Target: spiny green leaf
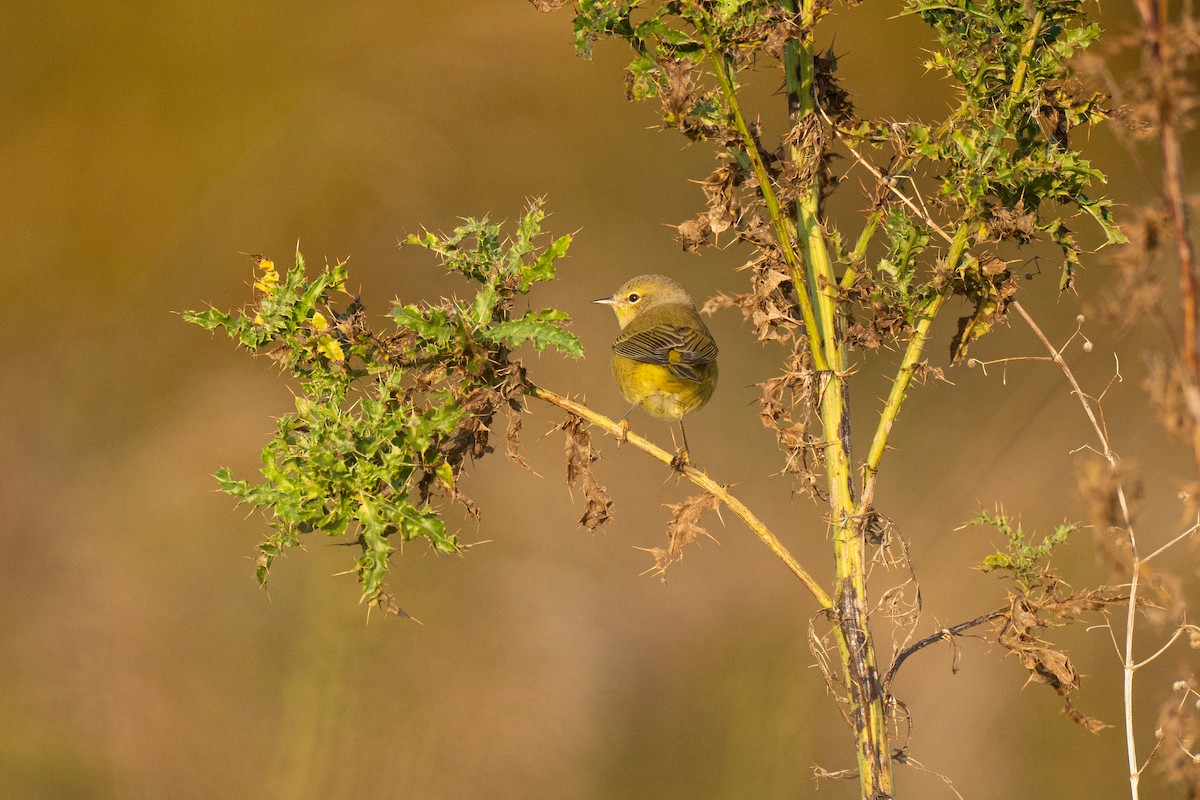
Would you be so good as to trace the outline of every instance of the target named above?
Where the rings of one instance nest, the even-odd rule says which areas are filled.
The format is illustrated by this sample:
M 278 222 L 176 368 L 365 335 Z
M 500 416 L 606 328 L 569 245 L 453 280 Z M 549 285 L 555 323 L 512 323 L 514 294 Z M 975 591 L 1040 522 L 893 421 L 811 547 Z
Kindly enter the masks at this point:
M 228 327 L 233 321 L 232 315 L 220 311 L 214 308 L 202 312 L 184 311 L 182 315 L 183 321 L 201 326 L 207 330 L 212 331 L 219 327 Z
M 267 511 L 274 532 L 260 545 L 255 570 L 260 583 L 266 582 L 272 561 L 309 533 L 351 537 L 361 550 L 354 567 L 368 602 L 381 602 L 393 535 L 426 539 L 437 552 L 457 552 L 461 547 L 429 500 L 440 493 L 474 508 L 456 484 L 465 461 L 489 453 L 487 424 L 518 389 L 521 373 L 506 351 L 528 341 L 539 351 L 551 345 L 574 357 L 583 353 L 577 339 L 563 328 L 567 315 L 551 308 L 511 320 L 514 298 L 555 275 L 556 263 L 570 246 L 570 234 L 539 246 L 545 214 L 541 199 L 534 199 L 510 236 L 488 220 L 467 219 L 447 236 L 426 231 L 405 241 L 433 252 L 443 265 L 477 284 L 474 298 L 434 304 L 396 303 L 391 313 L 395 331 L 370 331 L 357 299 L 341 311 L 330 305 L 331 294 L 344 291 L 348 272 L 343 261 L 307 278 L 299 252 L 294 267 L 283 274 L 265 257 L 255 257 L 255 305 L 230 315 L 213 309 L 185 313 L 185 320 L 212 330 L 220 328 L 240 343 L 271 354 L 300 380 L 293 413 L 280 417 L 275 435 L 262 449 L 259 484 L 235 479 L 227 468 L 215 475 L 222 489 L 240 501 Z
M 404 504 L 401 509 L 405 539 L 413 539 L 419 537 L 427 538 L 438 552 L 447 553 L 455 553 L 460 551 L 461 547 L 456 536 L 446 534 L 444 522 L 434 513 L 429 511 L 423 512 L 408 504 Z
M 1080 208 L 1091 216 L 1101 225 L 1106 237 L 1106 244 L 1124 244 L 1129 242 L 1128 238 L 1119 228 L 1112 216 L 1111 209 L 1112 202 L 1108 200 L 1092 200 L 1084 198 L 1080 203 Z
M 436 349 L 444 348 L 456 335 L 456 329 L 444 309 L 433 307 L 422 307 L 411 304 L 394 307 L 391 315 L 398 326 L 414 331 L 422 339 L 426 340 Z
M 554 279 L 556 272 L 555 262 L 565 255 L 573 239 L 572 235 L 568 234 L 557 239 L 542 252 L 530 267 L 522 267 L 520 286 L 518 290 L 522 293 L 527 293 L 534 283 Z
M 500 323 L 481 333 L 481 338 L 491 342 L 503 343 L 509 347 L 514 348 L 527 341 L 532 343 L 537 351 L 544 351 L 548 346 L 553 346 L 561 352 L 573 358 L 583 357 L 582 343 L 575 336 L 556 323 L 566 319 L 568 315 L 554 309 L 545 309 L 537 312 L 530 312 L 518 319 Z

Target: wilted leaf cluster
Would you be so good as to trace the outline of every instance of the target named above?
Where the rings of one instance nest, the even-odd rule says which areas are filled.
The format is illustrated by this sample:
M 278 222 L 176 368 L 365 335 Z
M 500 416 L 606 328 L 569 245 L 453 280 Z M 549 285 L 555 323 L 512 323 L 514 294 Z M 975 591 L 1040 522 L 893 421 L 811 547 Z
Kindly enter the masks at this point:
M 1061 582 L 1054 580 L 1040 584 L 1036 593 L 1026 594 L 1011 591 L 1007 611 L 992 622 L 997 642 L 1015 656 L 1029 673 L 1029 680 L 1047 684 L 1064 700 L 1064 714 L 1091 732 L 1099 732 L 1110 725 L 1075 708 L 1071 702 L 1071 694 L 1078 688 L 1080 676 L 1067 652 L 1045 638 L 1047 629 L 1089 619 L 1091 615 L 1128 602 L 1129 596 L 1107 587 L 1069 592 Z
M 1079 674 L 1066 651 L 1057 647 L 1045 637 L 1049 629 L 1085 619 L 1112 606 L 1126 604 L 1129 599 L 1128 593 L 1108 586 L 1072 591 L 1049 567 L 1049 559 L 1054 549 L 1065 541 L 1078 526 L 1071 524 L 1059 525 L 1039 542 L 1031 541 L 1020 525 L 1001 512 L 992 513 L 984 511 L 972 520 L 972 524 L 992 526 L 1005 537 L 1005 547 L 984 559 L 979 568 L 985 572 L 1006 572 L 1013 578 L 1006 607 L 990 617 L 998 643 L 1016 656 L 1030 675 L 1030 680 L 1048 684 L 1064 699 L 1064 714 L 1090 731 L 1097 732 L 1108 726 L 1103 722 L 1078 710 L 1072 705 L 1070 697 L 1079 684 Z
M 664 578 L 670 566 L 681 561 L 688 546 L 698 541 L 701 536 L 712 538 L 706 529 L 699 524 L 699 520 L 705 511 L 717 511 L 721 505 L 714 495 L 705 492 L 688 498 L 678 504 L 667 504 L 667 508 L 673 515 L 667 526 L 668 548 L 646 548 L 656 561 L 652 571 Z
M 554 278 L 556 262 L 570 245 L 570 235 L 542 247 L 537 244 L 544 212 L 535 201 L 510 237 L 488 220 L 468 220 L 449 235 L 424 233 L 405 242 L 434 252 L 447 269 L 470 280 L 474 296 L 444 299 L 439 303 L 394 303 L 391 330 L 373 330 L 359 301 L 347 294 L 345 263 L 329 266 L 310 279 L 299 253 L 294 267 L 283 274 L 265 257 L 256 257 L 255 301 L 247 308 L 230 314 L 215 309 L 186 313 L 185 318 L 210 330 L 222 329 L 241 346 L 269 356 L 299 380 L 294 412 L 280 418 L 276 434 L 263 451 L 260 484 L 235 479 L 226 468 L 216 474 L 223 490 L 269 514 L 275 532 L 259 546 L 258 579 L 265 584 L 272 560 L 313 532 L 350 537 L 361 551 L 354 566 L 366 601 L 396 612 L 399 608 L 383 588 L 389 557 L 399 543 L 423 538 L 438 552 L 456 552 L 464 546 L 445 527 L 437 497 L 459 502 L 472 517 L 479 512 L 458 486 L 465 464 L 490 452 L 493 417 L 502 410 L 518 416 L 524 387 L 523 369 L 510 351 L 527 342 L 539 351 L 552 347 L 573 358 L 583 355 L 579 340 L 565 328 L 567 314 L 553 309 L 517 312 L 517 301 L 538 283 Z M 507 449 L 515 453 L 519 423 L 511 424 Z
M 579 487 L 584 494 L 585 510 L 579 524 L 590 531 L 608 522 L 611 516 L 612 499 L 606 488 L 598 482 L 591 466 L 600 456 L 592 447 L 590 430 L 582 418 L 569 413 L 565 420 L 557 427 L 565 432 L 566 481 L 569 488 Z

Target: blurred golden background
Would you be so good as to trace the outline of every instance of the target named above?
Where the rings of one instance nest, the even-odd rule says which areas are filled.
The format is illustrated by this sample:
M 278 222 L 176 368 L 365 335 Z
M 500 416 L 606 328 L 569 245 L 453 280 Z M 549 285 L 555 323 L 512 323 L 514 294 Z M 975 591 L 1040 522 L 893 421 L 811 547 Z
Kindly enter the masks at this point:
M 496 455 L 477 465 L 465 489 L 483 506 L 482 522 L 457 521 L 464 541 L 488 541 L 462 558 L 437 557 L 418 545 L 394 559 L 390 586 L 421 625 L 375 616 L 367 624 L 347 550 L 316 538 L 275 565 L 268 594 L 255 585 L 252 556 L 267 524 L 218 492 L 210 474 L 222 464 L 251 479 L 275 418 L 292 408 L 289 387 L 273 367 L 180 320 L 179 310 L 248 302 L 253 251 L 287 264 L 298 243 L 310 264 L 347 257 L 370 314 L 454 289 L 431 259 L 395 245 L 420 227 L 449 230 L 462 215 L 514 220 L 530 195 L 547 195 L 552 233 L 579 231 L 557 283 L 532 301 L 568 310 L 590 356 L 580 363 L 530 355 L 529 370 L 548 388 L 580 394 L 606 414 L 625 411 L 606 366 L 616 320 L 592 301 L 640 271 L 672 274 L 697 297 L 743 288 L 742 250 L 681 253 L 668 228 L 698 211 L 712 154 L 653 128 L 657 109 L 623 101 L 621 47 L 601 44 L 592 63 L 574 58 L 569 14 L 542 15 L 520 0 L 390 4 L 130 3 L 11 4 L 0 16 L 0 234 L 5 262 L 0 507 L 0 798 L 850 798 L 856 782 L 813 782 L 811 770 L 852 767 L 850 740 L 803 641 L 813 604 L 787 572 L 733 517 L 660 583 L 641 548 L 661 545 L 669 503 L 694 493 L 636 451 L 599 438 L 598 474 L 617 499 L 615 522 L 588 534 L 562 480 L 561 437 L 538 438 L 562 417 L 545 407 L 526 420 L 526 454 L 540 478 Z M 1018 362 L 1004 371 L 956 368 L 910 396 L 883 467 L 878 504 L 910 541 L 926 604 L 920 634 L 986 612 L 1003 601 L 1004 582 L 973 570 L 995 537 L 961 524 L 997 502 L 1036 530 L 1087 517 L 1073 477 L 1090 429 L 1058 370 L 1043 362 Z M 1119 663 L 1106 629 L 1050 632 L 1068 645 L 1087 677 L 1075 705 L 1117 726 L 1096 736 L 1065 719 L 1059 700 L 995 647 L 964 639 L 957 675 L 945 645 L 911 658 L 895 686 L 915 718 L 910 755 L 970 798 L 1127 797 Z M 722 350 L 721 385 L 712 403 L 687 421 L 695 461 L 735 488 L 818 576 L 833 572 L 819 508 L 790 492 L 770 434 L 758 424 L 754 384 L 773 375 L 782 354 L 759 346 L 732 310 L 710 322 Z M 1085 387 L 1099 394 L 1121 365 L 1104 405 L 1116 449 L 1144 471 L 1143 546 L 1155 547 L 1181 528 L 1177 492 L 1191 479 L 1186 452 L 1160 432 L 1140 387 L 1145 350 L 1165 345 L 1164 326 L 1150 320 L 1130 332 L 1086 325 L 1095 350 L 1070 352 Z M 865 114 L 937 115 L 947 88 L 922 70 L 922 28 L 891 1 L 837 14 L 824 33 L 842 56 L 839 74 Z M 1108 131 L 1098 129 L 1085 148 L 1124 210 L 1152 200 L 1157 182 L 1152 153 L 1137 164 Z M 1073 331 L 1080 297 L 1057 297 L 1055 267 L 1027 283 L 1023 298 L 1057 342 Z M 1157 709 L 1189 654 L 1181 649 L 1138 677 L 1140 749 L 1149 752 Z M 856 393 L 856 438 L 868 436 L 889 369 L 887 358 L 866 361 Z M 1085 530 L 1054 559 L 1060 574 L 1079 587 L 1105 579 Z M 976 346 L 979 358 L 1043 353 L 1017 321 Z M 900 796 L 953 797 L 941 778 L 915 767 L 898 770 Z M 1092 257 L 1079 281 L 1084 300 L 1113 287 L 1111 259 Z M 1131 30 L 1132 10 L 1115 3 L 1096 10 L 1110 31 Z M 957 308 L 942 319 L 932 363 L 944 366 Z M 633 427 L 669 446 L 669 427 L 639 414 Z M 1194 580 L 1192 550 L 1174 553 L 1176 572 Z M 773 75 L 750 87 L 770 104 Z M 1151 772 L 1146 795 L 1172 796 Z M 1145 627 L 1144 654 L 1159 634 Z

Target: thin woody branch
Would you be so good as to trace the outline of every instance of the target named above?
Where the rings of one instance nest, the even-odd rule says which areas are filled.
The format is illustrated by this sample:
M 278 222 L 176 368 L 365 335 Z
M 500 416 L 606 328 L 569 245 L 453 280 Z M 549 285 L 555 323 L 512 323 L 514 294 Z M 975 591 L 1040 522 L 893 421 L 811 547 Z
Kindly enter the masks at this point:
M 711 494 L 740 518 L 750 529 L 785 565 L 802 583 L 822 608 L 832 608 L 832 601 L 822 587 L 796 559 L 762 521 L 757 517 L 723 485 L 718 483 L 704 472 L 690 465 L 675 466 L 678 472 L 700 488 Z M 671 467 L 676 457 L 642 437 L 624 429 L 620 423 L 591 409 L 585 405 L 526 381 L 526 390 L 528 394 L 580 417 L 616 437 L 622 438 L 631 445 Z
M 890 687 L 900 667 L 913 654 L 929 646 L 945 640 L 951 640 L 956 636 L 966 631 L 1004 616 L 1008 613 L 1008 608 L 1001 608 L 962 623 L 942 628 L 934 633 L 912 643 L 897 654 L 883 681 L 885 689 L 890 691 Z

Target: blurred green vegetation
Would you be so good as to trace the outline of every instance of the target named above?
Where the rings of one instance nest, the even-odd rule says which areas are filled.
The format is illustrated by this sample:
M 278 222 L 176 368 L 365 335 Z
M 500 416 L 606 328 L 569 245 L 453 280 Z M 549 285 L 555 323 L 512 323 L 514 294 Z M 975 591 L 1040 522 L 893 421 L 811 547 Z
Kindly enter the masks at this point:
M 663 584 L 641 573 L 668 517 L 660 505 L 691 493 L 634 451 L 605 442 L 598 469 L 616 499 L 616 520 L 604 533 L 584 533 L 561 478 L 561 442 L 536 438 L 560 419 L 543 410 L 527 423 L 527 457 L 543 479 L 494 457 L 466 479 L 484 517 L 457 521 L 463 542 L 488 541 L 463 558 L 412 554 L 396 563 L 403 606 L 424 623 L 364 621 L 338 548 L 321 546 L 275 565 L 269 595 L 253 581 L 253 554 L 266 524 L 215 491 L 210 475 L 222 463 L 251 474 L 274 419 L 295 407 L 289 386 L 273 371 L 179 320 L 179 308 L 239 306 L 251 298 L 249 251 L 287 258 L 300 245 L 312 263 L 349 258 L 368 309 L 438 297 L 463 287 L 394 245 L 421 225 L 449 231 L 463 214 L 515 220 L 531 194 L 548 196 L 553 231 L 579 231 L 557 281 L 532 302 L 567 309 L 588 352 L 605 353 L 613 321 L 588 303 L 636 272 L 665 271 L 698 295 L 739 288 L 738 251 L 682 254 L 666 229 L 698 210 L 709 153 L 653 131 L 655 110 L 623 102 L 623 53 L 599 47 L 591 64 L 574 58 L 568 17 L 538 14 L 520 0 L 387 7 L 262 4 L 13 4 L 0 29 L 0 233 L 6 264 L 0 487 L 0 797 L 784 798 L 803 794 L 814 762 L 832 771 L 850 766 L 843 728 L 802 643 L 811 608 L 785 571 L 737 526 L 720 531 Z M 1089 434 L 1056 369 L 1032 362 L 989 375 L 962 367 L 912 395 L 897 429 L 877 501 L 912 543 L 930 630 L 995 607 L 1004 587 L 971 569 L 996 543 L 954 529 L 992 502 L 1032 519 L 1084 518 L 1071 453 Z M 1123 797 L 1128 793 L 1120 733 L 1088 734 L 1061 716 L 1059 702 L 993 649 L 964 641 L 957 675 L 949 651 L 932 647 L 911 659 L 895 686 L 916 719 L 911 754 L 972 798 Z M 815 571 L 829 570 L 821 516 L 773 472 L 774 441 L 758 422 L 754 387 L 779 361 L 727 311 L 711 323 L 724 357 L 721 391 L 688 425 L 696 461 L 712 464 Z M 945 108 L 944 88 L 922 71 L 918 23 L 893 17 L 900 4 L 869 4 L 834 19 L 840 76 L 867 113 Z M 1180 486 L 1188 460 L 1158 429 L 1139 390 L 1142 351 L 1163 344 L 1163 328 L 1152 321 L 1121 333 L 1088 324 L 1096 348 L 1077 362 L 1079 378 L 1099 393 L 1121 365 L 1104 405 L 1117 450 L 1144 467 L 1147 487 Z M 1117 663 L 1106 632 L 1069 631 L 1065 639 L 1086 678 L 1075 704 L 1114 724 L 1121 714 Z M 1110 176 L 1108 194 L 1129 207 L 1148 200 L 1156 187 L 1153 158 L 1135 162 L 1111 134 L 1088 143 L 1088 158 Z M 586 395 L 601 411 L 623 412 L 605 363 L 540 361 L 545 385 Z M 1057 272 L 1037 266 L 1027 303 L 1058 342 L 1074 330 L 1077 299 L 1057 297 Z M 1056 570 L 1080 585 L 1103 574 L 1083 537 L 1056 549 Z M 1015 325 L 972 348 L 976 358 L 1040 353 L 1031 334 Z M 1168 695 L 1174 656 L 1140 675 L 1147 743 L 1158 698 Z M 1140 534 L 1152 549 L 1176 528 L 1177 508 L 1163 501 L 1145 510 Z M 907 768 L 897 773 L 900 795 L 950 796 L 937 776 Z M 1084 300 L 1112 284 L 1105 259 L 1092 257 L 1078 278 Z M 1133 14 L 1114 4 L 1096 10 L 1108 30 L 1129 30 Z M 850 796 L 850 784 L 822 784 L 821 797 Z M 643 418 L 634 427 L 664 440 L 669 431 Z M 778 88 L 765 79 L 751 89 L 765 103 Z

